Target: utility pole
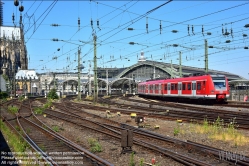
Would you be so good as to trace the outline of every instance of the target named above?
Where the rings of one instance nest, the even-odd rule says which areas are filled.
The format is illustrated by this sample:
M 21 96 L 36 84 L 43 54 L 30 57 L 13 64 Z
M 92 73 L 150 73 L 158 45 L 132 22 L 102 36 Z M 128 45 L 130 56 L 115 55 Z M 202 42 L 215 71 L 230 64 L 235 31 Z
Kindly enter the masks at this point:
M 108 69 L 106 69 L 106 93 L 108 97 L 109 88 L 108 77 Z
M 94 103 L 96 103 L 98 98 L 98 91 L 97 87 L 98 89 L 97 74 L 97 57 L 96 53 L 97 55 L 96 50 L 96 43 L 97 37 L 94 33 L 93 39 L 94 37 Z
M 80 78 L 80 73 L 81 69 L 80 60 L 80 56 L 81 50 L 79 46 L 78 49 L 78 100 L 81 100 L 81 90 L 80 85 L 81 87 L 80 81 L 81 83 Z
M 205 40 L 205 72 L 207 75 L 208 71 L 208 43 L 206 39 Z
M 80 85 L 81 87 L 80 75 L 81 71 L 80 56 L 81 50 L 79 45 L 78 50 L 78 99 L 80 102 L 81 98 L 81 88 Z M 80 31 L 80 18 L 78 18 L 78 31 Z
M 153 78 L 154 80 L 156 76 L 154 75 L 156 75 L 155 68 L 155 63 L 153 62 L 154 63 L 153 74 Z
M 55 73 L 53 73 L 53 83 L 54 83 L 53 87 L 55 90 Z
M 179 74 L 181 78 L 182 76 L 182 65 L 181 62 L 182 64 L 181 59 L 181 52 L 179 52 Z
M 172 59 L 171 61 L 171 67 L 170 74 L 170 78 L 172 78 Z
M 91 88 L 92 90 L 91 85 L 91 73 L 90 75 L 91 67 L 91 61 L 89 61 L 89 70 L 88 74 L 89 82 L 88 80 L 89 84 L 89 87 L 88 85 L 89 91 L 88 89 L 89 93 L 88 91 L 90 97 L 92 95 L 92 91 Z

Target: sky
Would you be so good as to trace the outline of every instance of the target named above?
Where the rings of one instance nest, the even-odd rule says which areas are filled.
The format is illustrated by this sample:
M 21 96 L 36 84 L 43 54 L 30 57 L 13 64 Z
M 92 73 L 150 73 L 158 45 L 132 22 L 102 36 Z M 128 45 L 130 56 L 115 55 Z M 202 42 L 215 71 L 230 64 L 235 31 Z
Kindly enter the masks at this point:
M 29 63 L 29 69 L 35 69 L 38 73 L 45 72 L 76 72 L 76 67 L 78 64 L 78 49 L 81 49 L 81 64 L 85 67 L 81 72 L 93 71 L 94 44 L 93 35 L 97 37 L 96 43 L 97 67 L 128 67 L 136 63 L 142 51 L 147 59 L 157 61 L 176 64 L 179 64 L 179 52 L 182 52 L 182 65 L 204 68 L 205 40 L 207 40 L 208 46 L 213 46 L 213 48 L 208 48 L 209 69 L 211 69 L 233 73 L 249 79 L 249 49 L 244 49 L 249 46 L 249 29 L 244 26 L 249 23 L 249 1 L 182 1 L 178 0 L 168 1 L 151 1 L 147 0 L 139 1 L 94 1 L 78 0 L 70 1 L 36 0 L 38 1 L 26 0 L 18 2 L 25 8 L 22 13 L 24 26 L 25 40 L 28 53 Z M 3 25 L 10 26 L 19 25 L 20 13 L 13 0 L 1 0 L 4 2 L 3 9 Z M 12 17 L 14 12 L 15 19 L 13 24 Z M 58 26 L 52 26 L 52 24 L 58 24 Z M 58 41 L 52 41 L 52 39 L 58 39 Z M 80 26 L 77 24 L 80 19 Z M 128 30 L 128 28 L 133 28 L 133 30 Z M 145 27 L 147 22 L 148 28 Z

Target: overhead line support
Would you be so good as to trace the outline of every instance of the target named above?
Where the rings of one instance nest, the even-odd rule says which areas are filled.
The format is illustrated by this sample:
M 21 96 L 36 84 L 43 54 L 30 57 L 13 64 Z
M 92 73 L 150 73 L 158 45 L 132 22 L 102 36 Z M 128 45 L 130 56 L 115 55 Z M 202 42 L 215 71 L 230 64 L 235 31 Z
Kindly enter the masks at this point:
M 96 53 L 97 55 L 96 50 L 96 43 L 97 37 L 94 33 L 93 39 L 94 37 L 94 103 L 96 103 L 98 99 L 98 91 L 97 87 L 98 89 L 97 74 L 97 57 Z

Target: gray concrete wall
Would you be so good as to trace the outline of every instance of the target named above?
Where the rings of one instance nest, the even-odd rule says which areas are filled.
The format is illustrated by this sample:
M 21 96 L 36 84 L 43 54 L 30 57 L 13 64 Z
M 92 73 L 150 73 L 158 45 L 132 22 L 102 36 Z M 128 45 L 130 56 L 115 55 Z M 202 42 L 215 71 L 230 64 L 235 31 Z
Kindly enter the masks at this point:
M 2 75 L 0 75 L 0 88 L 2 92 L 6 92 L 6 82 Z
M 230 93 L 230 98 L 229 96 L 228 100 L 237 101 L 244 101 L 244 97 L 249 95 L 249 90 L 231 90 Z

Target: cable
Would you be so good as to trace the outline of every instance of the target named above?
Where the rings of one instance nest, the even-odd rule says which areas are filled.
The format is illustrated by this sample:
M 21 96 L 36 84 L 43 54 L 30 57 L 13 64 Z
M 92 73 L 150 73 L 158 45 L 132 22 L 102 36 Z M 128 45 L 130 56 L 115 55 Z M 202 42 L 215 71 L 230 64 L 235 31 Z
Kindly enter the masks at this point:
M 54 4 L 48 12 L 41 22 L 38 26 L 33 32 L 30 37 L 29 39 L 28 37 L 28 41 L 27 39 L 26 44 L 29 40 L 40 26 L 41 24 L 45 19 L 50 12 L 54 7 L 56 4 L 58 0 L 53 1 L 56 2 Z

